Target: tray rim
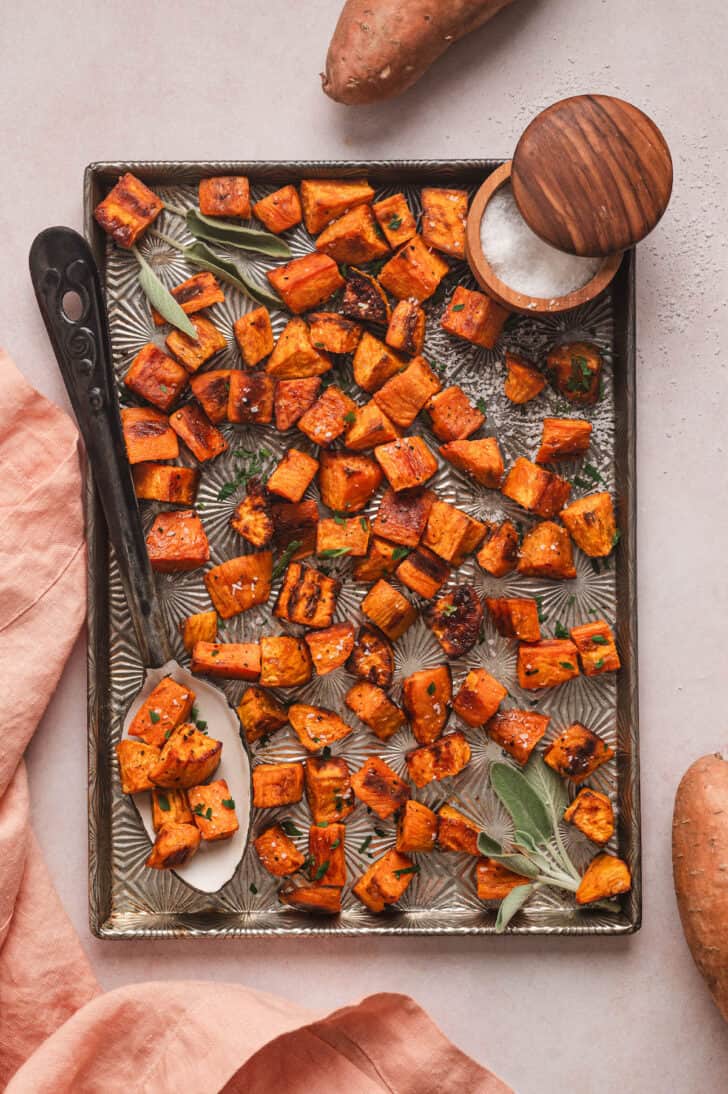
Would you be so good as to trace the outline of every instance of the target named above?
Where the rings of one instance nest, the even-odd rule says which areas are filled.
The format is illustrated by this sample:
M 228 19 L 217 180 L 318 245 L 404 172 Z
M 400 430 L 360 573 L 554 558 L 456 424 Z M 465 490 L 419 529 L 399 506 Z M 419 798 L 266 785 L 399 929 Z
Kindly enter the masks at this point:
M 125 926 L 114 919 L 112 908 L 111 830 L 112 792 L 98 773 L 107 765 L 109 743 L 100 732 L 107 704 L 99 679 L 107 637 L 108 604 L 98 605 L 94 593 L 107 551 L 105 524 L 91 475 L 86 475 L 84 496 L 87 543 L 87 675 L 88 868 L 89 926 L 93 935 L 103 940 L 271 937 L 440 936 L 495 935 L 493 924 L 428 926 L 385 924 L 378 927 L 328 926 L 296 926 L 246 927 L 241 916 L 231 916 L 236 926 L 196 927 L 197 915 L 174 915 L 178 925 Z M 621 671 L 626 699 L 616 707 L 630 720 L 633 745 L 629 758 L 618 752 L 618 779 L 630 782 L 633 820 L 627 844 L 632 864 L 633 886 L 618 920 L 608 926 L 510 925 L 503 936 L 615 937 L 635 934 L 642 925 L 642 877 L 638 686 L 636 517 L 637 513 L 636 442 L 636 258 L 634 247 L 626 252 L 616 279 L 623 297 L 624 323 L 615 323 L 615 366 L 619 359 L 622 383 L 615 384 L 615 422 L 625 426 L 624 444 L 615 446 L 615 478 L 622 549 L 616 557 L 617 580 L 625 595 L 617 598 L 619 628 L 628 641 L 631 655 Z M 84 232 L 105 281 L 105 237 L 92 216 L 104 181 L 129 171 L 150 182 L 162 183 L 168 178 L 227 172 L 240 174 L 309 173 L 315 177 L 334 172 L 339 178 L 365 173 L 465 176 L 468 172 L 481 179 L 506 161 L 495 157 L 446 159 L 334 160 L 107 160 L 89 162 L 83 176 Z

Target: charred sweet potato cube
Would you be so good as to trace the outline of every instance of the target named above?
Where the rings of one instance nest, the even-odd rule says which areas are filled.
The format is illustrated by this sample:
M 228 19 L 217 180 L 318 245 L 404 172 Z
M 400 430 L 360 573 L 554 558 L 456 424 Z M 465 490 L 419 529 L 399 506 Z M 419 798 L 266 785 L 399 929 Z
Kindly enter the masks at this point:
M 154 869 L 173 869 L 183 866 L 195 853 L 199 846 L 201 838 L 199 831 L 194 824 L 182 823 L 166 823 L 159 829 L 151 851 L 145 862 L 146 867 Z
M 403 704 L 413 733 L 419 744 L 426 745 L 439 738 L 449 718 L 452 695 L 452 682 L 450 668 L 446 665 L 441 665 L 431 669 L 423 669 L 412 674 L 403 680 Z
M 391 685 L 394 673 L 394 656 L 392 646 L 384 636 L 373 628 L 365 626 L 360 629 L 355 646 L 349 659 L 347 666 L 350 672 L 361 679 L 385 688 Z
M 387 906 L 394 904 L 402 897 L 418 869 L 409 857 L 392 848 L 379 859 L 375 861 L 359 879 L 352 889 L 353 894 L 374 914 L 381 914 Z
M 504 464 L 497 440 L 494 436 L 475 440 L 454 440 L 440 446 L 439 450 L 441 455 L 456 468 L 485 487 L 493 489 L 500 489 L 504 472 Z
M 306 856 L 301 852 L 279 824 L 273 824 L 262 832 L 253 842 L 256 851 L 263 868 L 274 877 L 283 877 L 292 875 L 302 868 L 306 861 Z
M 194 819 L 190 809 L 186 791 L 182 789 L 176 790 L 162 790 L 155 787 L 152 791 L 152 823 L 155 832 L 159 832 L 164 825 L 169 823 L 176 824 L 194 824 Z
M 416 749 L 407 754 L 406 760 L 409 777 L 419 789 L 434 780 L 439 780 L 456 775 L 468 764 L 471 756 L 471 749 L 463 733 L 458 731 L 443 736 L 430 744 Z
M 461 510 L 450 504 L 436 499 L 432 505 L 421 542 L 441 557 L 455 566 L 461 565 L 465 558 L 477 548 L 485 534 L 485 525 L 469 516 Z
M 277 382 L 274 396 L 275 424 L 278 431 L 285 431 L 293 426 L 301 417 L 315 402 L 321 387 L 321 380 L 316 376 L 297 379 L 281 380 Z
M 426 405 L 431 421 L 433 431 L 440 441 L 446 442 L 463 440 L 478 429 L 485 421 L 485 414 L 472 405 L 464 391 L 458 385 L 452 385 L 432 396 Z
M 264 306 L 260 306 L 243 315 L 234 322 L 233 330 L 244 364 L 249 368 L 253 368 L 272 352 L 274 345 L 274 338 L 268 309 Z
M 314 500 L 307 500 L 297 503 L 276 502 L 271 507 L 274 526 L 274 540 L 277 546 L 283 550 L 289 550 L 294 542 L 298 545 L 289 557 L 294 561 L 307 557 L 315 552 L 317 526 L 319 517 L 318 506 Z
M 167 417 L 158 411 L 147 408 L 122 408 L 121 413 L 122 425 L 128 460 L 131 465 L 147 461 L 176 459 L 179 454 L 179 445 L 177 437 L 170 425 Z
M 328 255 L 338 263 L 358 265 L 377 259 L 388 253 L 390 249 L 380 229 L 369 205 L 359 205 L 328 225 L 317 238 L 315 244 L 316 250 Z
M 310 633 L 304 636 L 308 646 L 316 673 L 320 676 L 325 675 L 340 667 L 346 662 L 354 647 L 355 633 L 353 624 L 349 622 L 334 625 L 328 628 Z
M 382 342 L 371 334 L 365 331 L 360 340 L 353 359 L 353 373 L 356 383 L 368 393 L 372 393 L 378 390 L 385 382 L 406 367 L 404 360 L 397 354 L 392 351 Z
M 362 767 L 351 776 L 351 783 L 356 797 L 366 805 L 379 819 L 386 819 L 396 813 L 410 797 L 410 789 L 406 782 L 402 779 L 378 756 L 369 756 Z
M 307 179 L 300 182 L 300 195 L 305 226 L 310 235 L 316 235 L 329 223 L 357 206 L 370 203 L 374 197 L 374 191 L 365 179 L 352 180 L 348 179 Z
M 472 586 L 463 584 L 459 586 L 451 592 L 445 594 L 426 607 L 423 613 L 424 621 L 431 630 L 447 656 L 453 658 L 464 656 L 478 642 L 483 616 L 483 605 Z
M 398 247 L 417 233 L 416 222 L 403 193 L 397 193 L 372 204 L 372 208 L 375 216 L 391 247 Z
M 480 292 L 470 290 L 462 286 L 457 286 L 441 318 L 441 326 L 448 333 L 486 349 L 493 349 L 510 313 L 490 297 Z
M 407 554 L 407 548 L 398 547 L 376 536 L 372 536 L 366 557 L 358 562 L 353 568 L 352 575 L 354 580 L 368 583 L 372 583 L 387 575 L 395 572 L 400 559 Z
M 150 773 L 156 766 L 159 761 L 160 752 L 158 748 L 137 740 L 125 739 L 117 744 L 116 749 L 122 792 L 126 794 L 133 794 L 152 789 L 154 785 L 150 777 Z
M 432 296 L 442 280 L 450 272 L 447 262 L 431 251 L 419 235 L 413 235 L 380 270 L 379 281 L 383 287 L 398 299 L 414 298 L 421 302 Z
M 147 551 L 152 569 L 158 572 L 168 573 L 193 570 L 203 566 L 210 556 L 208 539 L 201 521 L 193 510 L 178 510 L 158 513 L 146 538 Z
M 413 423 L 419 411 L 423 409 L 433 395 L 441 389 L 441 382 L 423 357 L 417 357 L 402 371 L 391 377 L 373 396 L 376 403 L 398 427 L 407 428 Z
M 532 644 L 523 644 L 519 646 L 517 664 L 518 680 L 521 687 L 528 690 L 557 686 L 579 675 L 576 646 L 569 640 L 552 639 Z
M 488 735 L 506 752 L 522 765 L 527 763 L 535 747 L 543 737 L 551 718 L 535 711 L 510 709 L 496 713 L 486 727 Z
M 194 821 L 204 841 L 215 842 L 231 838 L 238 829 L 239 825 L 235 810 L 235 803 L 231 796 L 229 787 L 225 779 L 219 779 L 205 785 L 193 787 L 188 790 L 188 797 Z
M 339 887 L 320 885 L 305 885 L 295 886 L 291 884 L 285 884 L 279 891 L 279 899 L 281 903 L 294 909 L 314 914 L 335 915 L 341 913 L 341 897 L 342 891 Z
M 261 655 L 261 663 L 260 684 L 270 687 L 294 687 L 307 683 L 312 677 L 312 664 L 308 648 L 304 640 L 285 635 L 278 636 L 263 636 L 260 641 Z
M 422 212 L 421 232 L 423 240 L 426 245 L 453 256 L 463 258 L 465 243 L 465 227 L 468 205 L 468 195 L 466 191 L 442 188 L 426 188 L 421 190 Z
M 587 676 L 616 671 L 621 667 L 613 632 L 607 623 L 603 619 L 571 628 L 570 633 L 572 639 L 578 650 L 582 670 Z
M 541 445 L 534 462 L 542 464 L 565 458 L 583 454 L 589 447 L 593 425 L 587 421 L 578 419 L 550 418 L 546 417 L 543 422 Z
M 478 899 L 485 901 L 501 901 L 516 887 L 529 884 L 529 879 L 515 873 L 504 866 L 497 859 L 485 858 L 480 858 L 476 867 L 476 882 Z
M 271 591 L 272 569 L 272 551 L 263 551 L 230 559 L 205 572 L 204 581 L 209 595 L 219 615 L 224 619 L 228 619 L 268 600 Z
M 94 216 L 99 224 L 114 240 L 120 247 L 131 248 L 143 233 L 156 218 L 164 207 L 163 201 L 137 178 L 129 173 L 125 173 L 102 201 L 95 207 Z
M 326 388 L 313 405 L 302 415 L 297 424 L 299 430 L 305 434 L 314 444 L 324 447 L 328 446 L 346 430 L 348 424 L 353 421 L 357 407 L 355 402 L 339 388 L 333 384 Z
M 421 354 L 424 345 L 426 321 L 425 313 L 416 300 L 399 300 L 393 311 L 387 330 L 385 340 L 387 345 L 411 357 Z
M 408 436 L 375 448 L 374 455 L 394 492 L 412 489 L 422 485 L 431 478 L 438 468 L 437 459 L 420 436 Z
M 304 775 L 303 763 L 293 762 L 291 763 L 262 763 L 254 767 L 252 773 L 253 795 L 253 805 L 257 808 L 274 808 L 284 805 L 297 803 L 303 797 Z
M 249 480 L 247 487 L 247 495 L 238 505 L 230 522 L 233 529 L 243 538 L 257 548 L 263 548 L 269 545 L 273 538 L 275 528 L 269 500 L 265 492 L 256 480 Z
M 570 402 L 582 405 L 592 405 L 598 400 L 600 389 L 600 380 L 603 363 L 601 355 L 597 347 L 587 343 L 578 342 L 553 347 L 547 357 L 547 372 L 555 390 Z
M 295 623 L 318 629 L 327 628 L 332 624 L 340 584 L 337 580 L 312 568 L 293 561 L 288 566 L 274 610 L 274 615 L 291 623 Z
M 214 325 L 209 319 L 199 315 L 193 315 L 189 319 L 196 331 L 197 337 L 193 339 L 178 330 L 173 330 L 166 338 L 166 344 L 171 353 L 183 364 L 187 371 L 192 373 L 196 371 L 215 354 L 226 347 L 226 338 Z
M 396 572 L 398 578 L 404 585 L 425 599 L 429 599 L 435 596 L 448 579 L 450 575 L 450 568 L 445 562 L 425 547 L 420 547 L 413 550 L 398 566 Z
M 347 448 L 353 451 L 365 451 L 393 441 L 399 438 L 401 432 L 373 400 L 372 400 L 362 407 L 356 407 L 353 413 L 353 419 L 349 425 L 345 437 L 345 443 Z M 345 420 L 349 421 L 351 417 L 347 416 Z
M 592 860 L 582 878 L 576 893 L 576 904 L 583 905 L 596 901 L 608 899 L 629 891 L 631 887 L 631 874 L 628 866 L 623 860 L 606 853 L 602 853 Z
M 343 315 L 358 322 L 370 324 L 378 328 L 385 328 L 389 322 L 391 310 L 387 297 L 376 277 L 354 267 L 347 272 L 344 291 L 339 308 Z
M 506 688 L 483 668 L 475 668 L 468 672 L 453 702 L 453 708 L 456 713 L 467 725 L 475 727 L 484 725 L 497 711 L 499 706 L 508 693 Z
M 574 579 L 576 575 L 571 544 L 568 534 L 564 528 L 552 521 L 543 521 L 534 526 L 524 537 L 520 549 L 517 569 L 519 573 L 529 576 L 541 576 L 556 579 Z
M 397 851 L 405 853 L 419 853 L 431 851 L 435 845 L 437 834 L 438 823 L 436 814 L 420 802 L 411 799 L 403 805 L 397 825 L 397 833 L 395 847 Z
M 323 885 L 343 887 L 346 882 L 345 846 L 346 828 L 342 823 L 334 823 L 324 826 L 312 826 L 309 831 L 309 851 L 310 875 L 312 880 Z
M 523 405 L 538 395 L 546 385 L 546 379 L 536 367 L 524 358 L 514 353 L 506 352 L 505 357 L 507 376 L 504 386 L 504 393 L 511 402 L 517 405 Z
M 294 314 L 299 314 L 316 308 L 329 298 L 344 285 L 344 281 L 334 260 L 325 254 L 314 252 L 292 260 L 284 265 L 267 272 L 266 276 L 271 285 L 280 296 L 286 308 Z
M 351 687 L 345 697 L 345 703 L 365 725 L 369 727 L 380 740 L 387 740 L 407 723 L 402 711 L 392 702 L 381 688 L 366 681 L 360 681 Z
M 162 748 L 158 761 L 148 774 L 153 784 L 162 788 L 185 789 L 201 784 L 211 777 L 219 765 L 222 752 L 222 743 L 208 736 L 190 723 L 183 723 L 174 729 Z
M 224 302 L 225 296 L 219 283 L 211 272 L 200 271 L 170 290 L 172 295 L 185 313 L 189 315 L 218 303 Z M 167 322 L 161 314 L 152 307 L 152 317 L 155 325 L 161 326 Z
M 289 722 L 304 748 L 311 752 L 317 752 L 328 746 L 349 736 L 353 731 L 352 727 L 331 710 L 304 704 L 294 703 L 289 708 Z
M 275 380 L 265 372 L 250 372 L 236 370 L 231 373 L 227 415 L 230 422 L 237 423 L 269 424 L 273 419 Z
M 300 223 L 302 216 L 302 210 L 298 192 L 294 185 L 286 185 L 261 199 L 253 205 L 253 215 L 262 222 L 269 231 L 275 234 L 279 234 Z
M 507 520 L 500 523 L 490 522 L 485 522 L 485 534 L 482 546 L 476 556 L 479 565 L 487 572 L 496 577 L 502 577 L 513 571 L 516 567 L 518 562 L 519 541 L 518 532 L 511 521 Z
M 337 557 L 341 555 L 346 555 L 350 557 L 363 557 L 367 552 L 370 535 L 370 526 L 366 517 L 353 517 L 351 518 L 327 518 L 320 520 L 317 530 L 317 554 L 321 557 Z
M 357 513 L 364 508 L 381 484 L 383 475 L 376 461 L 367 455 L 342 451 L 333 452 L 321 451 L 320 459 L 319 487 L 323 504 L 336 512 L 347 513 Z
M 312 344 L 309 328 L 304 320 L 294 316 L 287 324 L 279 336 L 272 353 L 265 366 L 266 372 L 277 379 L 301 379 L 321 375 L 331 369 L 331 363 L 328 357 Z
M 462 813 L 446 803 L 437 811 L 438 825 L 437 842 L 440 850 L 475 855 L 479 854 L 477 843 L 481 827 Z
M 200 641 L 195 646 L 192 653 L 191 672 L 227 679 L 239 679 L 249 681 L 256 680 L 260 674 L 260 648 L 258 643 L 219 643 Z
M 564 813 L 564 820 L 577 828 L 593 842 L 600 845 L 606 844 L 611 838 L 614 833 L 614 811 L 609 797 L 604 794 L 590 788 L 582 788 Z
M 233 370 L 214 370 L 193 376 L 190 380 L 190 388 L 212 422 L 217 424 L 226 420 L 229 396 L 230 380 Z
M 599 492 L 574 501 L 559 514 L 571 537 L 580 549 L 590 557 L 605 557 L 611 552 L 617 541 L 617 532 L 613 506 L 611 496 L 605 492 Z
M 201 473 L 196 469 L 144 462 L 133 465 L 132 474 L 136 497 L 142 500 L 153 500 L 187 506 L 194 505 Z
M 263 688 L 253 684 L 245 690 L 237 707 L 237 713 L 247 741 L 251 744 L 274 733 L 287 724 L 288 716 L 286 708 L 272 695 Z
M 216 611 L 212 610 L 192 614 L 184 619 L 180 625 L 181 632 L 185 649 L 191 653 L 197 642 L 214 642 L 217 632 L 218 620 Z
M 305 770 L 306 797 L 315 824 L 323 824 L 342 821 L 352 813 L 355 803 L 350 777 L 349 767 L 342 757 L 332 757 L 326 758 L 311 756 L 306 759 Z
M 377 514 L 373 523 L 372 529 L 375 534 L 406 547 L 416 547 L 424 531 L 435 497 L 434 493 L 428 489 L 418 488 L 396 492 L 389 487 L 383 494 Z
M 360 606 L 362 613 L 392 641 L 398 640 L 416 620 L 417 612 L 413 605 L 384 579 L 380 579 L 369 591 Z
M 189 402 L 170 415 L 170 425 L 199 462 L 205 462 L 215 458 L 229 447 L 223 435 L 212 423 L 198 403 Z
M 333 312 L 315 312 L 308 315 L 311 342 L 316 349 L 336 354 L 347 354 L 355 351 L 363 334 L 362 326 L 353 320 Z
M 163 411 L 169 411 L 187 385 L 189 377 L 186 370 L 152 343 L 148 343 L 137 354 L 124 378 L 124 383 L 127 388 Z
M 306 490 L 314 479 L 319 468 L 319 463 L 314 457 L 293 448 L 289 448 L 268 479 L 267 484 L 268 491 L 295 503 L 300 502 Z
M 130 723 L 128 731 L 130 736 L 140 737 L 148 744 L 161 748 L 170 731 L 187 720 L 195 699 L 195 694 L 189 689 L 168 676 L 161 680 L 144 700 Z
M 554 517 L 565 505 L 571 492 L 571 484 L 566 480 L 523 457 L 519 457 L 510 469 L 502 486 L 502 494 L 516 502 L 525 509 L 545 518 Z
M 505 637 L 517 638 L 525 642 L 537 642 L 541 639 L 538 604 L 533 598 L 486 598 L 486 604 L 496 630 Z
M 200 180 L 198 191 L 199 210 L 205 216 L 230 217 L 248 219 L 251 215 L 249 181 L 246 176 L 220 176 Z

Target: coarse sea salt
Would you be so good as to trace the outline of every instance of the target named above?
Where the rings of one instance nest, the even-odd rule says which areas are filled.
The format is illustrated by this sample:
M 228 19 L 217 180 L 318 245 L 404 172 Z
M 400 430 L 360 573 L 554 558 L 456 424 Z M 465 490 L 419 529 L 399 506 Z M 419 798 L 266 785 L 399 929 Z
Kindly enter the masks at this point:
M 568 254 L 548 245 L 534 233 L 523 218 L 516 204 L 511 186 L 507 184 L 497 190 L 487 203 L 481 223 L 480 234 L 483 252 L 496 276 L 514 291 L 540 299 L 554 299 L 579 289 L 592 279 L 603 263 L 602 258 L 587 258 Z

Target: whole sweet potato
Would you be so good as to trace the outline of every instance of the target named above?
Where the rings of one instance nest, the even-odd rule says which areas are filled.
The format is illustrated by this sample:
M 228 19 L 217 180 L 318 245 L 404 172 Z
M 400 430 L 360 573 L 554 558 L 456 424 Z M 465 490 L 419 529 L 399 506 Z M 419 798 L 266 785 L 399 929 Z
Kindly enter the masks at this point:
M 363 104 L 381 101 L 403 92 L 417 81 L 434 61 L 456 41 L 485 23 L 511 0 L 370 0 L 347 0 L 341 13 L 328 50 L 325 72 L 322 76 L 324 92 L 333 99 L 344 104 Z
M 724 1017 L 728 1021 L 728 762 L 718 755 L 707 755 L 696 761 L 684 775 L 677 790 L 673 818 L 673 873 L 679 911 L 685 936 L 696 964 L 704 977 L 715 1002 Z

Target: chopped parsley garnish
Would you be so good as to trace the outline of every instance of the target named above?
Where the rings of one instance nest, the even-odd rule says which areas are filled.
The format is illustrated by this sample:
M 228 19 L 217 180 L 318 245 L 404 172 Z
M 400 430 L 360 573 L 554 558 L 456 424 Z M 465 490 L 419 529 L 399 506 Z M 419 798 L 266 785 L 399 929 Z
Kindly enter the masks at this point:
M 485 399 L 481 397 L 476 400 L 475 406 L 481 413 L 486 414 L 487 409 Z
M 171 728 L 165 731 L 164 736 L 164 740 L 168 740 L 171 735 L 173 731 Z
M 387 227 L 392 231 L 397 231 L 402 225 L 402 219 L 397 215 L 393 215 L 389 222 L 388 221 Z
M 364 532 L 368 532 L 369 528 L 368 521 L 366 517 L 360 517 L 360 526 Z
M 318 556 L 322 558 L 333 558 L 345 556 L 350 553 L 351 548 L 347 547 L 338 547 L 334 548 L 328 548 L 318 552 Z
M 272 579 L 279 577 L 287 567 L 292 557 L 301 546 L 303 541 L 297 540 L 292 540 L 281 554 L 272 571 Z
M 457 605 L 445 605 L 441 610 L 441 614 L 446 617 L 450 617 L 457 612 Z
M 529 668 L 525 669 L 525 674 L 526 676 L 530 676 L 538 674 L 539 670 L 536 668 L 527 669 Z
M 619 542 L 621 538 L 621 532 L 618 528 L 613 535 L 612 542 L 612 547 L 615 547 Z
M 407 557 L 410 552 L 410 548 L 399 546 L 395 547 L 392 553 L 392 560 L 397 561 L 406 557 Z
M 222 799 L 222 803 L 223 807 L 229 810 L 235 810 L 235 801 L 231 798 L 226 799 Z
M 344 806 L 344 802 L 342 797 L 336 792 L 334 800 L 335 808 L 339 813 L 343 810 Z
M 158 711 L 154 710 L 149 710 L 149 717 L 152 724 L 156 724 L 160 722 L 161 716 Z
M 569 670 L 573 670 L 574 666 L 571 662 L 565 661 L 560 661 L 559 664 L 562 668 Z
M 354 424 L 356 417 L 356 413 L 353 411 L 348 411 L 344 416 L 343 420 L 348 424 Z
M 374 831 L 378 837 L 382 838 L 387 836 L 387 832 L 380 828 L 375 826 Z
M 434 682 L 432 682 L 428 685 L 427 690 L 428 694 L 432 696 L 436 693 L 436 686 Z
M 598 645 L 608 645 L 608 640 L 604 635 L 598 634 L 594 634 L 591 639 L 592 643 Z
M 332 851 L 336 849 L 340 846 L 341 842 L 340 838 L 337 838 L 331 845 L 330 849 L 332 850 Z
M 158 792 L 157 795 L 157 804 L 160 809 L 165 812 L 170 811 L 170 805 L 169 800 L 166 795 Z
M 334 514 L 333 518 L 335 523 L 340 526 L 344 526 L 346 523 L 346 519 L 339 514 Z
M 567 639 L 570 637 L 568 629 L 563 626 L 560 622 L 557 622 L 555 628 L 555 637 L 559 639 Z
M 416 874 L 420 872 L 421 867 L 418 865 L 414 865 L 409 867 L 394 870 L 393 873 L 395 877 L 400 878 L 405 875 L 412 874 Z
M 538 623 L 543 623 L 546 621 L 546 617 L 543 611 L 543 597 L 538 595 L 534 597 L 537 605 L 538 619 Z
M 451 307 L 451 311 L 454 312 L 459 312 L 463 310 L 465 305 L 461 303 L 462 304 L 456 304 Z
M 201 803 L 197 803 L 194 807 L 192 811 L 196 815 L 207 820 L 212 820 L 212 810 L 209 806 L 205 811 L 205 807 Z
M 362 854 L 366 852 L 373 838 L 373 835 L 368 835 L 363 841 L 358 850 L 359 853 Z
M 594 667 L 597 669 L 601 669 L 603 667 L 604 663 L 604 658 L 599 658 L 595 663 Z
M 316 870 L 313 876 L 313 881 L 320 881 L 329 869 L 330 861 L 326 859 Z
M 285 819 L 280 822 L 280 825 L 286 835 L 293 837 L 303 835 L 303 833 L 292 821 Z
M 322 759 L 327 760 L 331 758 L 331 749 L 327 744 L 322 751 Z
M 249 887 L 251 893 L 255 895 L 259 894 L 258 893 L 258 890 L 255 884 L 251 883 Z

